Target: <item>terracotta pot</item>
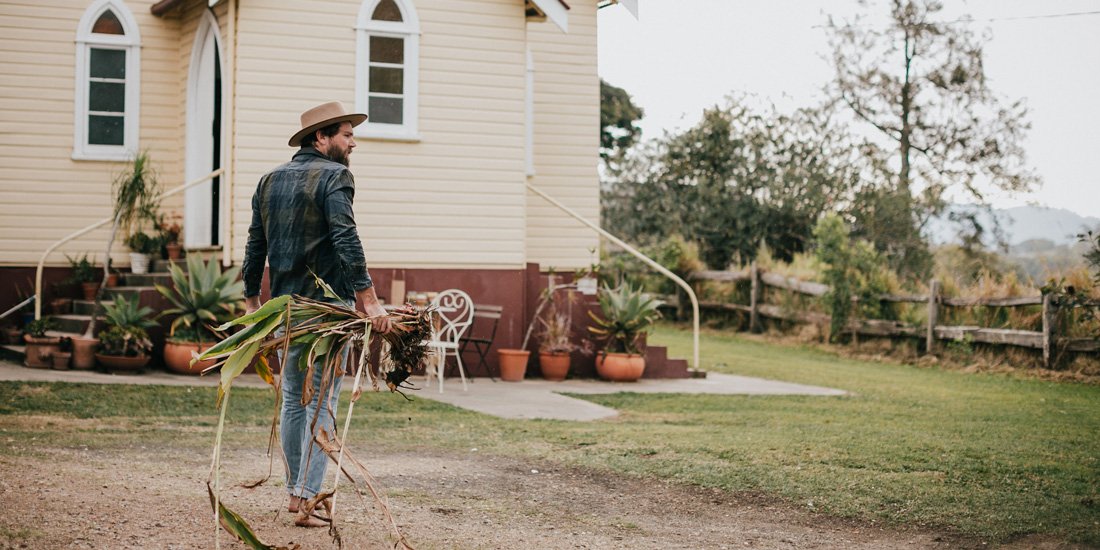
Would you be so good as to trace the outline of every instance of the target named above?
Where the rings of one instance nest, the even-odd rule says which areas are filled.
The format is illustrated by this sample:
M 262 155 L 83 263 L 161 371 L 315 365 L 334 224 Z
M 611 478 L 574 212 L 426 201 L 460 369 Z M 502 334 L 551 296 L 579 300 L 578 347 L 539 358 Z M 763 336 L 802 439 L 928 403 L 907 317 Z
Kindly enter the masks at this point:
M 164 353 L 164 361 L 169 370 L 182 374 L 199 375 L 207 368 L 215 364 L 217 360 L 205 360 L 190 364 L 194 353 L 200 354 L 214 345 L 214 343 L 200 343 L 181 341 L 169 340 L 165 342 Z
M 596 361 L 597 372 L 601 378 L 611 381 L 622 382 L 630 382 L 640 380 L 645 368 L 645 360 L 644 355 L 617 353 L 598 354 Z
M 25 358 L 24 365 L 30 368 L 48 368 L 52 366 L 52 355 L 59 350 L 60 338 L 56 337 L 33 337 L 29 335 L 24 335 L 25 349 Z
M 50 302 L 52 312 L 56 315 L 65 315 L 72 312 L 72 298 L 56 298 Z
M 498 349 L 498 354 L 500 374 L 501 381 L 521 381 L 524 379 L 529 358 L 530 352 L 526 350 L 510 349 Z
M 95 349 L 99 342 L 98 338 L 85 338 L 81 336 L 72 336 L 73 348 L 71 364 L 73 369 L 88 370 L 94 368 L 95 364 Z
M 119 282 L 119 275 L 116 273 L 110 273 L 106 279 L 106 287 L 110 288 L 117 287 Z
M 571 359 L 569 353 L 561 352 L 556 352 L 552 353 L 539 353 L 539 363 L 541 372 L 544 379 L 552 381 L 563 381 L 567 376 L 569 371 Z
M 136 357 L 107 355 L 96 353 L 95 358 L 99 364 L 108 370 L 113 371 L 139 371 L 147 365 L 152 356 L 134 356 Z
M 84 300 L 94 300 L 100 285 L 98 282 L 85 282 L 80 284 L 81 286 Z
M 181 252 L 182 248 L 180 244 L 176 243 L 167 243 L 165 247 L 167 254 L 169 260 L 178 260 L 181 256 Z
M 65 352 L 57 351 L 52 354 L 52 368 L 56 370 L 68 370 L 72 354 L 71 352 Z

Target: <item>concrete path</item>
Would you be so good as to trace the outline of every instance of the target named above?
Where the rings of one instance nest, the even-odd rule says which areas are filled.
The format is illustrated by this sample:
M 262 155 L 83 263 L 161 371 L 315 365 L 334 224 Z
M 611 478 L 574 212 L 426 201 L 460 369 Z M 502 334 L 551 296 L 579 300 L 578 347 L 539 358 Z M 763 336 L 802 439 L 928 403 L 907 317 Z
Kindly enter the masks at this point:
M 426 398 L 482 413 L 509 419 L 545 419 L 575 421 L 589 421 L 617 416 L 616 410 L 561 394 L 608 394 L 621 392 L 750 395 L 801 395 L 834 396 L 847 395 L 842 390 L 709 372 L 706 379 L 687 379 L 643 380 L 633 383 L 615 383 L 589 379 L 552 382 L 539 379 L 529 379 L 522 382 L 506 382 L 483 378 L 471 379 L 465 392 L 459 378 L 445 379 L 443 393 L 439 392 L 438 381 L 432 380 L 430 386 L 425 378 L 411 380 L 421 390 L 408 392 L 413 399 Z M 200 377 L 178 375 L 152 370 L 137 374 L 107 374 L 94 371 L 31 369 L 7 360 L 0 360 L 0 381 L 30 381 L 183 386 L 215 386 L 218 382 L 217 374 Z M 250 387 L 268 387 L 256 374 L 244 374 L 234 384 Z M 342 388 L 350 392 L 350 380 Z

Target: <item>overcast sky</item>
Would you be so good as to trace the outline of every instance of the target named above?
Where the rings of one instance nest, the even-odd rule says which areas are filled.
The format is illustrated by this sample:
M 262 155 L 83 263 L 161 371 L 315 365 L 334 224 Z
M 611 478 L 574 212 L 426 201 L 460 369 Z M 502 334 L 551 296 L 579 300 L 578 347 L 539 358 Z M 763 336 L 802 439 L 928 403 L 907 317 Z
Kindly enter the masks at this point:
M 620 5 L 599 11 L 599 74 L 611 84 L 624 88 L 646 112 L 640 124 L 645 138 L 660 137 L 664 132 L 695 125 L 705 108 L 722 102 L 732 92 L 747 94 L 785 109 L 820 103 L 823 87 L 834 75 L 825 57 L 829 50 L 824 24 L 828 15 L 851 18 L 858 10 L 855 0 L 640 0 L 640 20 L 636 20 Z M 985 50 L 986 73 L 995 92 L 1007 100 L 1026 98 L 1032 127 L 1025 144 L 1029 163 L 1044 180 L 1040 190 L 1022 196 L 990 195 L 993 204 L 1000 207 L 1032 203 L 1068 209 L 1083 215 L 1100 217 L 1100 13 L 1049 17 L 1034 17 L 1100 11 L 1100 0 L 945 0 L 942 18 L 952 20 L 970 14 L 976 32 L 988 28 L 993 35 Z M 878 22 L 885 21 L 886 8 L 881 2 L 874 8 Z

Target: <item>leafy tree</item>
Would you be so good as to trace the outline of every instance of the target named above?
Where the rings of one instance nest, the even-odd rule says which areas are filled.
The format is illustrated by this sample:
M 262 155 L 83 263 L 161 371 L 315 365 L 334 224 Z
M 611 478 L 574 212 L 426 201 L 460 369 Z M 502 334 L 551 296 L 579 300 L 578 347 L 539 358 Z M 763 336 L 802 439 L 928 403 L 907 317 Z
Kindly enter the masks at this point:
M 989 37 L 975 35 L 965 22 L 946 22 L 934 20 L 943 5 L 937 0 L 890 0 L 890 23 L 883 29 L 870 25 L 861 17 L 850 23 L 829 22 L 836 77 L 831 88 L 839 102 L 883 137 L 893 161 L 883 165 L 892 177 L 867 197 L 885 200 L 886 205 L 871 205 L 879 210 L 857 223 L 856 231 L 873 241 L 904 273 L 921 274 L 929 265 L 926 247 L 915 238 L 929 217 L 944 211 L 949 190 L 984 205 L 982 184 L 1009 191 L 1026 191 L 1039 181 L 1025 166 L 1025 154 L 1021 142 L 1029 126 L 1025 119 L 1027 110 L 1021 100 L 1003 105 L 990 88 L 984 74 L 983 46 Z M 977 218 L 969 217 L 957 221 L 972 222 Z M 898 232 L 894 241 L 890 231 Z
M 859 316 L 877 317 L 883 315 L 882 304 L 876 297 L 887 292 L 888 284 L 881 267 L 884 263 L 868 241 L 852 239 L 850 229 L 838 215 L 830 214 L 820 219 L 814 230 L 817 258 L 825 266 L 822 272 L 826 284 L 830 286 L 830 290 L 823 298 L 831 317 L 830 340 L 837 341 L 853 314 L 853 298 L 859 298 L 855 313 Z
M 638 141 L 642 130 L 634 123 L 644 117 L 644 110 L 633 103 L 631 97 L 624 89 L 612 86 L 600 78 L 600 94 L 601 100 L 600 119 L 600 156 L 606 162 L 616 159 L 621 159 L 625 151 Z
M 712 269 L 724 269 L 734 261 L 744 264 L 753 260 L 762 243 L 769 247 L 777 259 L 786 260 L 806 248 L 813 227 L 822 212 L 844 206 L 861 175 L 861 161 L 843 130 L 833 123 L 829 109 L 803 109 L 789 115 L 768 111 L 762 116 L 732 99 L 726 107 L 707 109 L 696 127 L 646 146 L 624 160 L 622 170 L 610 176 L 603 188 L 603 217 L 608 228 L 637 241 L 654 242 L 675 233 L 698 245 L 700 258 Z

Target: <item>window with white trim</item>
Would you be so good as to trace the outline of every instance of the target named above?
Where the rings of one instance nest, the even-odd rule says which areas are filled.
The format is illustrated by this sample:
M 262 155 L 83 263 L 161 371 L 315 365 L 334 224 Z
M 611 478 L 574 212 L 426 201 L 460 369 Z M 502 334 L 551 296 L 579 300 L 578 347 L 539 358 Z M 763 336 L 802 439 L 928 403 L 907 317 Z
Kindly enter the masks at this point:
M 365 0 L 361 6 L 357 23 L 356 110 L 368 114 L 368 120 L 356 128 L 356 135 L 366 137 L 415 140 L 419 138 L 417 127 L 417 106 L 419 45 L 419 23 L 413 4 L 406 0 Z
M 74 141 L 73 158 L 85 160 L 129 160 L 137 150 L 139 114 L 140 52 L 140 37 L 138 28 L 130 11 L 120 0 L 97 0 L 85 12 L 78 27 L 76 45 L 76 73 L 74 115 Z

